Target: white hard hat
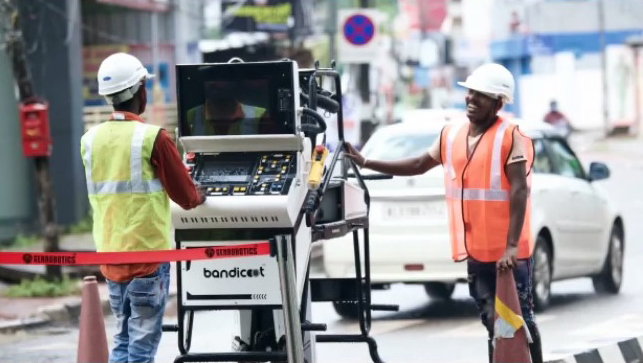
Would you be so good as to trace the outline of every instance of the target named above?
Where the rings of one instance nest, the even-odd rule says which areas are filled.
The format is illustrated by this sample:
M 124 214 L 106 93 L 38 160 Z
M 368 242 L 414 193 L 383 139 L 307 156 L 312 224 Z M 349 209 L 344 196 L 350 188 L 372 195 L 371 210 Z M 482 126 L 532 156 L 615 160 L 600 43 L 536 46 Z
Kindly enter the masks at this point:
M 99 89 L 98 93 L 106 98 L 109 103 L 120 103 L 131 99 L 138 90 L 143 79 L 149 79 L 153 77 L 136 57 L 125 53 L 115 53 L 106 58 L 101 64 L 98 70 L 97 75 Z
M 500 98 L 507 104 L 513 103 L 513 97 L 515 86 L 515 81 L 513 75 L 502 65 L 494 63 L 489 63 L 481 66 L 474 70 L 469 76 L 465 82 L 458 82 L 458 84 L 466 88 L 480 92 L 494 98 Z

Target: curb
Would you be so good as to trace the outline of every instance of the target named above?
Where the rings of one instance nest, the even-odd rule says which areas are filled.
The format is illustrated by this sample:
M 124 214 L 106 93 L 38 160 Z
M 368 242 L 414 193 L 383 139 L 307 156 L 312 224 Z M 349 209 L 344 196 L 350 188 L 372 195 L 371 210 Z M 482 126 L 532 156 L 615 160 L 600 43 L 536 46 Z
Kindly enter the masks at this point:
M 643 337 L 626 339 L 593 349 L 589 349 L 565 358 L 561 359 L 547 361 L 547 363 L 638 363 L 643 362 L 643 352 L 641 347 L 643 346 Z
M 51 325 L 61 325 L 75 323 L 79 321 L 81 306 L 82 302 L 80 297 L 75 301 L 63 304 L 59 303 L 46 306 L 39 308 L 34 315 L 26 318 L 13 320 L 0 323 L 0 334 L 8 334 Z M 101 307 L 104 316 L 111 315 L 111 309 L 109 301 L 109 297 L 105 298 L 101 296 Z M 176 297 L 176 292 L 170 291 L 168 295 L 168 299 Z

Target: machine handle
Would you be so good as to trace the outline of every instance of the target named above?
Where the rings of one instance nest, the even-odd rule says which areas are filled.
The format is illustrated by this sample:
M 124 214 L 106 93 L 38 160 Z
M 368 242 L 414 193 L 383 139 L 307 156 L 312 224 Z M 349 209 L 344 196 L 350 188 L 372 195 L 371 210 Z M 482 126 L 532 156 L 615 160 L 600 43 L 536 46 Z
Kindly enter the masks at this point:
M 312 132 L 317 134 L 326 132 L 327 125 L 323 117 L 316 112 L 308 108 L 303 108 L 303 115 L 307 117 L 302 118 L 302 121 L 306 119 L 310 119 L 314 120 L 316 124 L 304 123 L 302 122 L 302 131 L 307 132 Z
M 318 107 L 324 109 L 324 110 L 334 114 L 338 112 L 340 107 L 338 102 L 333 99 L 332 98 L 318 93 L 317 95 Z M 308 105 L 310 101 L 308 96 L 304 93 L 300 93 L 300 98 L 302 102 Z

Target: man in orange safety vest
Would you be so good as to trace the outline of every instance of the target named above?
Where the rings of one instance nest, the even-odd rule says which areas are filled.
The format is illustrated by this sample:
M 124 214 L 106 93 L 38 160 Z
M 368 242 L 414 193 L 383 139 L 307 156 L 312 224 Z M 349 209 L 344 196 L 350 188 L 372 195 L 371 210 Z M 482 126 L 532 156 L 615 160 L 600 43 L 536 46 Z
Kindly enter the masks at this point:
M 532 339 L 529 349 L 534 363 L 542 362 L 542 352 L 539 333 L 533 316 L 532 289 L 532 254 L 534 246 L 530 225 L 530 199 L 531 169 L 533 161 L 533 142 L 518 130 L 518 126 L 497 116 L 504 104 L 512 102 L 515 84 L 514 78 L 505 67 L 493 63 L 483 65 L 477 69 L 460 85 L 468 89 L 466 100 L 466 112 L 469 122 L 450 124 L 444 127 L 439 138 L 423 155 L 396 161 L 367 160 L 350 144 L 346 155 L 360 166 L 386 174 L 401 176 L 420 175 L 441 164 L 444 170 L 445 196 L 449 218 L 449 228 L 453 259 L 457 261 L 467 261 L 470 295 L 475 299 L 482 321 L 489 333 L 489 358 L 491 363 L 493 352 L 494 322 L 494 309 L 497 270 L 513 270 L 522 315 Z

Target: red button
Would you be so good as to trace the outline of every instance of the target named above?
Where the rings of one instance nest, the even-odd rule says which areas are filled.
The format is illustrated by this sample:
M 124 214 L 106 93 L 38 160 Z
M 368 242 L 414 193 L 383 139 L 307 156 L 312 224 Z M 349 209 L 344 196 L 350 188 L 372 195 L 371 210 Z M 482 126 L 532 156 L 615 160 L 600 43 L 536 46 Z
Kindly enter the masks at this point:
M 186 155 L 186 159 L 189 163 L 190 162 L 194 161 L 195 157 L 195 154 L 193 153 L 187 153 Z

